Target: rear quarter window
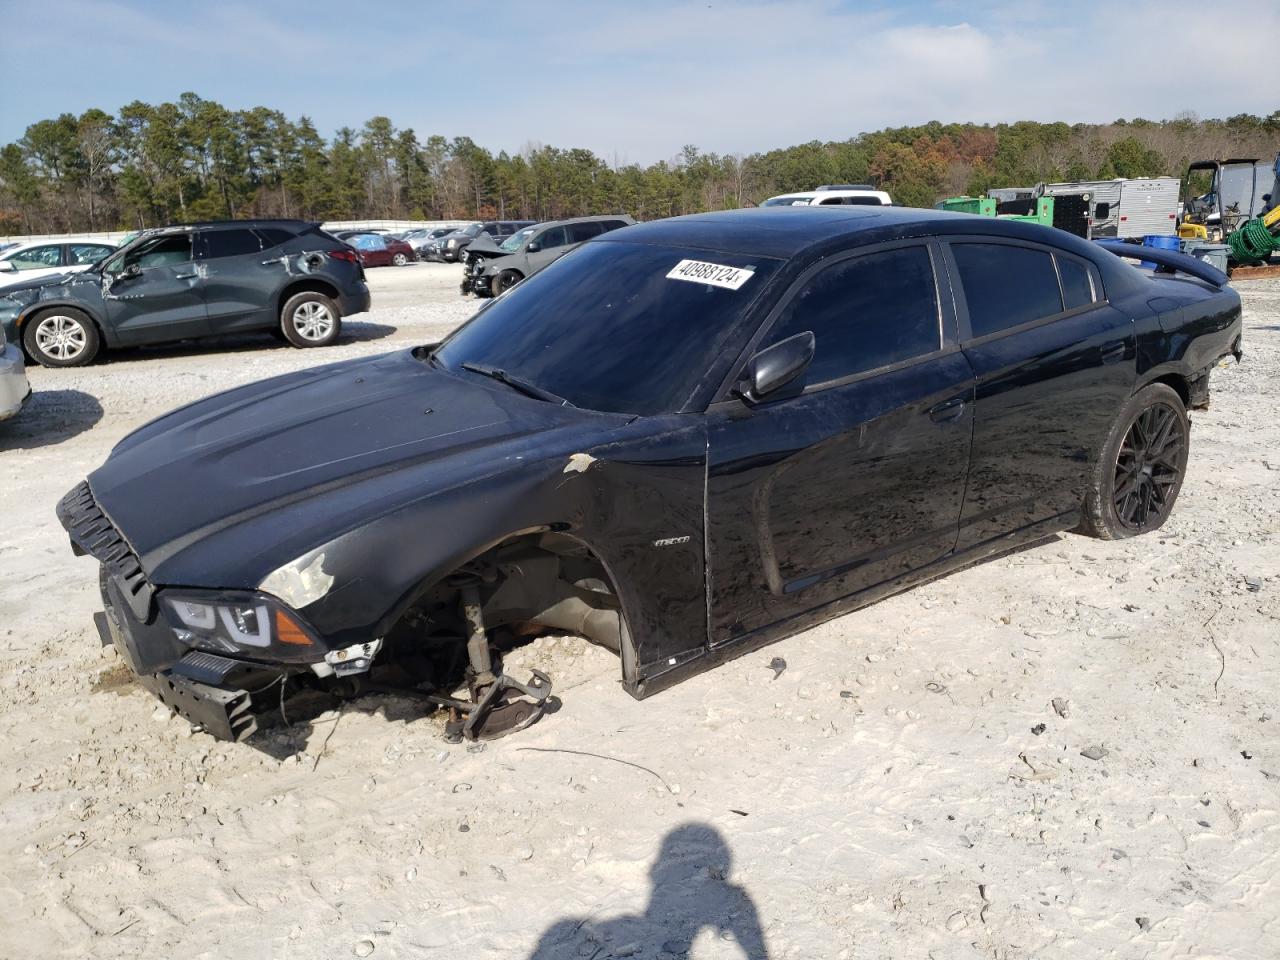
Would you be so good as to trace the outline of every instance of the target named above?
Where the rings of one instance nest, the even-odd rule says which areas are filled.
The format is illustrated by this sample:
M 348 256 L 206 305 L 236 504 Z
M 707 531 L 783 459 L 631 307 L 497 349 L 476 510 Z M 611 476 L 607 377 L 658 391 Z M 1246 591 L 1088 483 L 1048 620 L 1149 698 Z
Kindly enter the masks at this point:
M 1084 263 L 1068 257 L 1056 257 L 1057 261 L 1065 310 L 1071 310 L 1088 305 L 1098 299 L 1094 282 L 1090 270 Z
M 255 228 L 255 232 L 262 238 L 264 249 L 276 246 L 284 243 L 293 238 L 294 234 L 279 228 L 262 227 Z
M 972 338 L 982 337 L 1063 312 L 1063 303 L 1053 256 L 1045 250 L 1011 244 L 956 242 L 951 248 L 958 270 L 968 312 Z

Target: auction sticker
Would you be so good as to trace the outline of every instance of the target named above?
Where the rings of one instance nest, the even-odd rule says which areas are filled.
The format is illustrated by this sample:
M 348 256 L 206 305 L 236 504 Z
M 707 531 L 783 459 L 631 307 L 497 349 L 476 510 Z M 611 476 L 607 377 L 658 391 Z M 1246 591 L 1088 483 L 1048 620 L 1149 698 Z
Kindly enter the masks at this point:
M 727 266 L 709 262 L 685 259 L 681 261 L 666 275 L 668 279 L 674 279 L 715 286 L 727 289 L 736 290 L 745 284 L 753 275 L 753 269 Z

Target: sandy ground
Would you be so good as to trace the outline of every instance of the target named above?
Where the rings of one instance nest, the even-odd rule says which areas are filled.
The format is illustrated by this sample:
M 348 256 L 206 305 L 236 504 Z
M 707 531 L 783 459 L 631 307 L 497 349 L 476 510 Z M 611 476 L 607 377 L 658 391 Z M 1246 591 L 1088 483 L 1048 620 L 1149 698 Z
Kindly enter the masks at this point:
M 777 644 L 639 704 L 620 691 L 615 660 L 572 639 L 542 641 L 522 657 L 551 671 L 565 705 L 529 732 L 477 748 L 444 744 L 439 720 L 396 698 L 372 698 L 236 745 L 216 742 L 166 714 L 99 646 L 90 619 L 98 605 L 93 561 L 72 557 L 53 506 L 129 430 L 170 407 L 225 387 L 306 365 L 421 343 L 455 326 L 475 305 L 456 296 L 457 267 L 423 265 L 371 272 L 376 310 L 350 323 L 339 346 L 302 353 L 264 339 L 123 353 L 85 370 L 32 370 L 36 396 L 21 420 L 0 428 L 0 487 L 6 531 L 0 545 L 0 957 L 521 958 L 529 957 L 1018 958 L 1139 957 L 1276 958 L 1280 944 L 1280 282 L 1240 284 L 1246 305 L 1246 362 L 1215 373 L 1212 410 L 1194 414 L 1192 466 L 1174 517 L 1160 535 L 1110 545 L 1069 535 L 960 573 Z

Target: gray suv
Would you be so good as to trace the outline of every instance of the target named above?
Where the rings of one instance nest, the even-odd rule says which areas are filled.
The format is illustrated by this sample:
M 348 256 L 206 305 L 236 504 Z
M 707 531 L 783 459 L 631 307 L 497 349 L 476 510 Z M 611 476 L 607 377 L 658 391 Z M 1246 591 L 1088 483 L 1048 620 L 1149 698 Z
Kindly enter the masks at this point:
M 191 224 L 147 231 L 85 272 L 45 277 L 0 289 L 0 321 L 8 338 L 23 345 L 29 357 L 46 366 L 68 367 L 89 363 L 102 349 L 196 338 L 234 332 L 274 330 L 295 347 L 325 346 L 338 339 L 342 317 L 369 310 L 370 298 L 359 256 L 348 244 L 321 231 L 319 224 L 293 220 L 247 220 Z
M 441 257 L 446 263 L 462 260 L 467 249 L 474 241 L 487 237 L 496 241 L 502 241 L 525 227 L 532 225 L 534 221 L 520 221 L 505 220 L 475 223 L 452 232 L 440 240 Z
M 542 223 L 522 229 L 501 243 L 493 243 L 482 238 L 473 242 L 469 249 L 471 263 L 460 287 L 463 294 L 473 292 L 479 297 L 497 296 L 515 284 L 539 271 L 583 242 L 599 235 L 634 224 L 635 220 L 626 214 L 585 217 Z

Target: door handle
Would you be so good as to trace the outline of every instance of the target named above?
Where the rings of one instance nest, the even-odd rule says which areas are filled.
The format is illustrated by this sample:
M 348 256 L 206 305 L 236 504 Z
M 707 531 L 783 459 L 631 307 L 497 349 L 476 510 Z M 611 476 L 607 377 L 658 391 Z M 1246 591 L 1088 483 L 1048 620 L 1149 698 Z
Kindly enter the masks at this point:
M 1103 364 L 1112 364 L 1123 360 L 1127 353 L 1127 345 L 1122 342 L 1102 349 L 1101 360 Z
M 964 415 L 966 401 L 965 397 L 955 397 L 935 405 L 927 411 L 932 421 L 940 423 L 954 421 Z
M 188 274 L 175 274 L 175 279 L 189 279 L 198 277 L 200 275 L 196 272 Z

